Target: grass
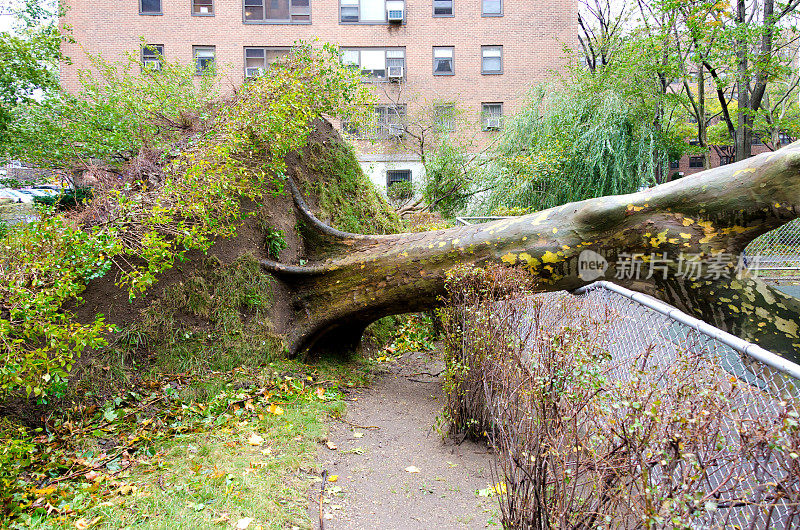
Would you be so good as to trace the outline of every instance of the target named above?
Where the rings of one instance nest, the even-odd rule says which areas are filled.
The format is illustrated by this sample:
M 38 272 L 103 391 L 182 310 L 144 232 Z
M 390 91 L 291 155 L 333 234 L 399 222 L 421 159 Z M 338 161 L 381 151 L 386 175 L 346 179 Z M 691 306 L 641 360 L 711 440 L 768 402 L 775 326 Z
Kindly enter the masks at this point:
M 319 441 L 325 434 L 324 418 L 344 415 L 342 388 L 367 384 L 372 365 L 363 357 L 353 355 L 349 360 L 322 358 L 312 365 L 286 360 L 207 373 L 188 379 L 174 379 L 174 374 L 142 380 L 145 387 L 155 388 L 156 406 L 148 406 L 148 396 L 132 404 L 126 395 L 107 402 L 93 416 L 80 421 L 66 413 L 53 431 L 48 451 L 58 453 L 59 476 L 75 468 L 75 462 L 90 462 L 74 478 L 57 484 L 54 492 L 40 489 L 51 482 L 54 458 L 44 456 L 44 450 L 26 473 L 27 506 L 14 516 L 12 528 L 74 528 L 89 524 L 91 528 L 217 528 L 234 526 L 240 518 L 253 518 L 250 528 L 309 528 L 313 525 L 307 514 L 309 485 L 317 481 L 316 454 Z M 105 456 L 123 450 L 131 440 L 130 456 L 122 456 L 99 466 Z M 102 422 L 106 408 L 119 417 L 114 422 Z M 67 432 L 64 425 L 83 434 L 76 437 Z M 250 443 L 252 435 L 261 437 L 257 446 Z M 161 399 L 161 391 L 171 399 Z

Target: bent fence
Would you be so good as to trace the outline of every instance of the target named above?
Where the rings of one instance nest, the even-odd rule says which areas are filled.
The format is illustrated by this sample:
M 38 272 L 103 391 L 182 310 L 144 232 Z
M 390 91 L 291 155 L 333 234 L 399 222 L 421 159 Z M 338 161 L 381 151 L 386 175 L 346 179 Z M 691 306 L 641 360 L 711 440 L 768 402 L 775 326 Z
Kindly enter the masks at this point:
M 448 289 L 450 300 L 445 321 L 448 367 L 446 412 L 456 432 L 474 435 L 487 434 L 498 455 L 494 471 L 504 525 L 521 529 L 568 528 L 800 528 L 800 367 L 644 295 L 600 281 L 573 294 L 564 292 L 532 294 L 512 269 L 495 268 L 482 279 L 472 273 Z
M 661 418 L 670 421 L 705 422 L 706 429 L 689 429 L 693 436 L 711 436 L 712 446 L 698 444 L 698 440 L 678 441 L 689 453 L 678 459 L 667 457 L 649 469 L 646 484 L 681 484 L 681 488 L 695 497 L 695 511 L 687 517 L 702 528 L 787 528 L 800 526 L 800 477 L 797 412 L 800 408 L 800 366 L 649 297 L 607 282 L 598 282 L 574 292 L 536 295 L 542 305 L 538 326 L 567 328 L 589 320 L 603 322 L 602 348 L 608 355 L 609 379 L 617 384 L 628 384 L 631 377 L 647 380 L 645 387 L 676 388 L 674 382 L 702 375 L 696 393 L 708 392 L 711 399 L 700 401 L 709 408 L 691 411 L 685 417 Z M 557 300 L 575 295 L 581 302 L 579 312 L 566 313 Z M 670 398 L 692 402 L 695 396 L 684 396 L 669 391 L 658 393 L 662 402 Z M 657 406 L 679 410 L 681 405 L 661 402 Z M 717 416 L 712 421 L 702 418 L 711 414 Z

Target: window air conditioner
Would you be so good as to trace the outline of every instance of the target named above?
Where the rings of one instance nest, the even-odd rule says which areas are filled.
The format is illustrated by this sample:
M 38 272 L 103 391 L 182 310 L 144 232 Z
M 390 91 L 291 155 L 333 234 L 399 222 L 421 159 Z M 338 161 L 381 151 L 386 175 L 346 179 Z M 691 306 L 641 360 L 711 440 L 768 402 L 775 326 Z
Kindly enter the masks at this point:
M 498 117 L 487 118 L 486 127 L 488 129 L 500 129 L 501 127 L 501 119 Z
M 388 66 L 388 79 L 394 79 L 399 80 L 404 77 L 404 66 Z
M 387 0 L 386 3 L 387 16 L 387 20 L 391 23 L 402 23 L 404 19 L 404 14 L 405 2 L 402 0 Z
M 404 130 L 402 126 L 398 124 L 387 124 L 387 128 L 388 136 L 392 138 L 399 138 L 403 136 Z
M 161 70 L 161 61 L 157 59 L 145 59 L 144 62 L 144 68 L 148 70 L 158 71 Z
M 203 14 L 209 14 L 210 12 L 210 10 L 208 6 L 200 6 L 200 13 Z
M 389 22 L 402 22 L 404 19 L 404 10 L 400 9 L 393 10 L 389 10 L 387 18 Z
M 246 76 L 249 77 L 255 77 L 260 76 L 264 74 L 264 69 L 260 67 L 249 67 L 247 68 L 246 69 Z

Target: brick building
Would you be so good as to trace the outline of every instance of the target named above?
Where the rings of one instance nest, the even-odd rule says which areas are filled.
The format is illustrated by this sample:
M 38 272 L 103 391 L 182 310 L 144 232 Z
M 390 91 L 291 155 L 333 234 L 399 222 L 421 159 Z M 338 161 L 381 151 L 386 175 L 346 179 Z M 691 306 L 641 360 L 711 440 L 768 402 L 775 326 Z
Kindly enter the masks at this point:
M 392 138 L 398 133 L 397 122 L 426 114 L 439 114 L 446 127 L 454 108 L 466 126 L 456 133 L 474 137 L 476 146 L 486 145 L 502 126 L 502 117 L 518 109 L 531 85 L 548 79 L 565 64 L 564 46 L 573 45 L 577 30 L 577 0 L 352 0 L 62 0 L 68 8 L 62 22 L 70 26 L 78 44 L 64 44 L 65 52 L 74 63 L 62 67 L 61 82 L 68 91 L 79 89 L 77 70 L 88 67 L 83 51 L 102 54 L 107 60 L 123 60 L 125 52 L 139 52 L 145 67 L 158 68 L 158 54 L 170 61 L 195 62 L 200 69 L 211 60 L 219 66 L 222 86 L 233 86 L 258 73 L 296 41 L 314 39 L 339 44 L 344 62 L 358 64 L 365 72 L 381 103 L 376 109 L 379 125 L 372 131 L 354 131 L 363 166 L 381 190 L 390 182 L 409 179 L 416 181 L 422 171 L 418 155 L 411 150 L 399 150 Z M 141 50 L 141 38 L 151 46 Z

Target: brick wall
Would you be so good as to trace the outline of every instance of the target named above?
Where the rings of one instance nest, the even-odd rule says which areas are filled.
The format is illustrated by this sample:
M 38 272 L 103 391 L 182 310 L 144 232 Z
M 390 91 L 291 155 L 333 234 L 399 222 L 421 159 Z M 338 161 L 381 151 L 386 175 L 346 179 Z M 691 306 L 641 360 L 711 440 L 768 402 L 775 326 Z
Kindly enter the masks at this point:
M 577 0 L 505 0 L 503 17 L 481 17 L 481 0 L 454 0 L 454 17 L 433 17 L 432 0 L 406 0 L 406 23 L 401 26 L 382 24 L 340 24 L 338 0 L 311 0 L 311 24 L 252 24 L 243 22 L 243 0 L 214 0 L 215 16 L 191 16 L 191 0 L 162 0 L 163 15 L 139 15 L 139 0 L 62 0 L 69 8 L 62 22 L 72 27 L 77 44 L 65 44 L 65 51 L 74 64 L 62 66 L 62 84 L 68 90 L 78 90 L 77 70 L 88 67 L 83 50 L 114 60 L 123 59 L 125 51 L 138 53 L 141 36 L 148 43 L 163 44 L 166 60 L 192 61 L 192 45 L 215 45 L 217 65 L 226 71 L 219 79 L 223 86 L 232 87 L 242 82 L 244 74 L 244 46 L 289 46 L 296 40 L 317 38 L 344 46 L 397 46 L 406 48 L 406 80 L 398 97 L 398 87 L 376 82 L 375 89 L 380 100 L 407 102 L 409 115 L 418 107 L 436 101 L 455 101 L 464 112 L 465 119 L 478 121 L 482 102 L 503 102 L 506 116 L 518 108 L 526 92 L 533 84 L 550 78 L 565 63 L 563 47 L 575 45 L 577 29 Z M 434 76 L 432 72 L 432 50 L 434 46 L 455 46 L 455 76 Z M 481 75 L 481 45 L 503 45 L 504 74 L 499 75 Z M 494 133 L 478 131 L 474 133 L 486 139 Z

